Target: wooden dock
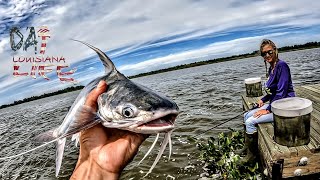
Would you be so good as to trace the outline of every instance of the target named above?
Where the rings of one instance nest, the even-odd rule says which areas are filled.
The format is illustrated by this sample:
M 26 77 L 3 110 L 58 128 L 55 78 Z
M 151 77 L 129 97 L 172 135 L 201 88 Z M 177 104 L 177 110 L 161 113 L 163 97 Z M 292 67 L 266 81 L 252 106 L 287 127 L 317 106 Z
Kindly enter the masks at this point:
M 310 140 L 309 144 L 303 146 L 289 147 L 277 144 L 273 139 L 274 133 L 273 123 L 266 123 L 258 125 L 258 143 L 260 155 L 261 162 L 263 169 L 267 168 L 268 172 L 268 177 L 274 179 L 319 179 L 320 177 L 320 84 L 313 85 L 309 85 L 305 86 L 295 87 L 296 96 L 306 98 L 313 102 L 313 110 L 311 114 Z M 244 110 L 252 109 L 252 103 L 256 102 L 262 97 L 247 97 L 244 95 L 242 95 L 243 106 Z M 298 166 L 298 161 L 303 157 L 308 157 L 308 164 L 304 166 Z M 294 171 L 301 168 L 301 174 L 300 178 L 294 175 Z

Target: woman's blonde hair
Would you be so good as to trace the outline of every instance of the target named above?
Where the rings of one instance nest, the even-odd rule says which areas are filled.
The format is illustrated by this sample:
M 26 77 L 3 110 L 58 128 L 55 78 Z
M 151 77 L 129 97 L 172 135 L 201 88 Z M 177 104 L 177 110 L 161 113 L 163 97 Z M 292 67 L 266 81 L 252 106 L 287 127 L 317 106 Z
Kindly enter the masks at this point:
M 270 45 L 272 46 L 274 50 L 275 56 L 278 62 L 278 50 L 274 42 L 268 39 L 264 39 L 261 41 L 260 48 L 260 55 L 262 52 L 262 50 L 265 45 Z M 266 74 L 267 79 L 269 76 L 269 74 L 267 68 L 267 64 L 265 60 L 264 59 Z

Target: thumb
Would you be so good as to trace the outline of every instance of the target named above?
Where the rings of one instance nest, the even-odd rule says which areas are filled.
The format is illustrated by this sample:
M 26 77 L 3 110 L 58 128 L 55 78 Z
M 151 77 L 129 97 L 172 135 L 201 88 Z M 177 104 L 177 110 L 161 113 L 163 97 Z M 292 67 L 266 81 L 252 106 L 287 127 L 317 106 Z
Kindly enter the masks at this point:
M 85 105 L 92 107 L 96 112 L 97 109 L 97 100 L 100 94 L 101 94 L 106 91 L 107 85 L 105 81 L 100 81 L 96 88 L 88 94 L 88 95 L 86 99 Z

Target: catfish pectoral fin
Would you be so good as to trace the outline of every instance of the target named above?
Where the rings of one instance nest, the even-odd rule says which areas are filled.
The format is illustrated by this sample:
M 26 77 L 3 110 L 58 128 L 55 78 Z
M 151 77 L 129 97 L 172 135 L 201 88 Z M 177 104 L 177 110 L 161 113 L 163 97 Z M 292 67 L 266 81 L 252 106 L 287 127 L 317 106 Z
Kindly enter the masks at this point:
M 58 176 L 61 166 L 63 157 L 64 149 L 66 141 L 66 138 L 62 138 L 64 139 L 59 139 L 56 144 L 57 144 L 56 147 L 57 147 L 56 152 L 56 177 Z
M 55 129 L 50 130 L 46 132 L 40 134 L 33 138 L 34 141 L 37 142 L 43 143 L 44 142 L 48 142 L 53 140 L 57 138 L 54 134 L 55 134 L 54 132 L 56 131 L 56 127 Z
M 79 107 L 75 115 L 74 119 L 70 124 L 68 130 L 66 131 L 64 136 L 67 136 L 75 134 L 81 131 L 92 127 L 95 125 L 100 123 L 101 121 L 101 120 L 97 115 L 97 114 L 91 107 L 84 105 L 83 105 Z

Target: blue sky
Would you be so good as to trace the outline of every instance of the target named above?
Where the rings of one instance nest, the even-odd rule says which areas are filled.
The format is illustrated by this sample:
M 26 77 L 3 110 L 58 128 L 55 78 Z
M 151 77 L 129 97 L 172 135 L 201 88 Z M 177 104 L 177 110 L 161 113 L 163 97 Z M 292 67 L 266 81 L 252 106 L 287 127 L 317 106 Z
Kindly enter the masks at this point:
M 12 56 L 35 56 L 30 47 L 27 52 L 20 50 L 13 52 L 10 47 L 9 33 L 12 26 L 19 26 L 26 39 L 27 33 L 25 28 L 29 26 L 39 27 L 43 25 L 49 26 L 51 36 L 47 44 L 46 56 L 63 56 L 71 67 L 76 67 L 77 71 L 72 77 L 76 79 L 78 83 L 84 85 L 94 78 L 103 74 L 103 68 L 94 52 L 82 44 L 69 40 L 73 38 L 87 42 L 106 52 L 121 72 L 127 75 L 131 75 L 188 63 L 215 58 L 251 52 L 258 49 L 259 42 L 264 38 L 269 38 L 275 41 L 278 46 L 284 46 L 305 43 L 311 41 L 320 41 L 320 1 L 293 1 L 232 0 L 220 2 L 207 0 L 180 0 L 174 1 L 164 0 L 144 1 L 140 0 L 106 1 L 92 1 L 82 0 L 74 1 L 16 0 L 8 1 L 0 0 L 0 105 L 12 102 L 19 99 L 57 90 L 73 85 L 69 83 L 61 83 L 55 74 L 55 70 L 47 76 L 51 79 L 47 81 L 37 75 L 37 80 L 30 77 L 12 77 L 13 67 Z M 21 71 L 30 71 L 30 65 L 21 62 Z

